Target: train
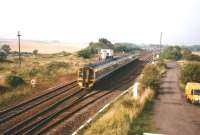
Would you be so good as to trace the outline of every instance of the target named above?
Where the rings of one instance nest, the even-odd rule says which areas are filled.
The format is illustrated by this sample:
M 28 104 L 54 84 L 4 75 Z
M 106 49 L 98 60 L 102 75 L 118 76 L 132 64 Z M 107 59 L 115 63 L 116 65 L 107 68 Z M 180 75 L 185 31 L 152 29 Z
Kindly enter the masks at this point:
M 98 62 L 93 64 L 89 64 L 79 67 L 78 72 L 78 77 L 77 81 L 80 87 L 82 88 L 89 89 L 93 87 L 96 82 L 107 76 L 120 68 L 121 68 L 126 65 L 138 59 L 139 55 L 137 54 L 131 54 L 133 55 L 121 56 L 116 56 L 111 59 L 106 59 L 108 60 Z

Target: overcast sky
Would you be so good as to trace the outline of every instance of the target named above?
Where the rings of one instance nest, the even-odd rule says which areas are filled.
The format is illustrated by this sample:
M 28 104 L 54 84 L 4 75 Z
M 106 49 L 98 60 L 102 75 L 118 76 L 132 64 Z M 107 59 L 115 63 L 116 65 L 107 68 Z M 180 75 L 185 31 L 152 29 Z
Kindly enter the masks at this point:
M 20 30 L 22 34 L 22 39 L 43 40 L 59 40 L 69 42 L 85 42 L 96 41 L 98 38 L 103 37 L 107 38 L 113 42 L 123 42 L 146 43 L 159 43 L 159 37 L 161 30 L 163 33 L 163 44 L 195 44 L 200 43 L 200 0 L 0 0 L 0 38 L 16 38 L 17 31 Z

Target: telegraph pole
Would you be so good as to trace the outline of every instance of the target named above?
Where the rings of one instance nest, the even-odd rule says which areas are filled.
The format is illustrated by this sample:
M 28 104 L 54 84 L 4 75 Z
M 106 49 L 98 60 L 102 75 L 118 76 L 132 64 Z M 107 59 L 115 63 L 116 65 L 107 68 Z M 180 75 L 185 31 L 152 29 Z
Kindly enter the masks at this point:
M 17 35 L 18 37 L 18 41 L 19 53 L 19 64 L 21 67 L 21 51 L 20 38 L 21 34 L 20 36 L 20 32 L 19 30 Z
M 162 39 L 162 31 L 160 34 L 160 46 L 159 50 L 161 51 Z

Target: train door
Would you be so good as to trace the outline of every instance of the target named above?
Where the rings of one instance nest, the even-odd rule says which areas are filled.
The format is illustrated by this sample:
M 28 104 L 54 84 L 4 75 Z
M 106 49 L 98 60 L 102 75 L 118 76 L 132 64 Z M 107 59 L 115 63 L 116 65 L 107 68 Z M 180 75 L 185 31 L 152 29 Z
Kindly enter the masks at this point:
M 82 83 L 83 87 L 87 88 L 92 87 L 90 86 L 94 84 L 92 84 L 94 79 L 93 70 L 91 68 L 87 67 L 85 67 L 83 71 L 83 85 Z

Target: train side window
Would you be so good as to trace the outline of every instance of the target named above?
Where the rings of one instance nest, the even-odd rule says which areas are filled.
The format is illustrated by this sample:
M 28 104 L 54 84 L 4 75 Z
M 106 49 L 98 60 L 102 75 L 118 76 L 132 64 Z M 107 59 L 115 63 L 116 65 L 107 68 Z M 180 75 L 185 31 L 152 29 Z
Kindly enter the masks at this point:
M 89 70 L 90 74 L 89 72 L 89 78 L 93 78 L 92 79 L 94 78 L 93 71 L 92 69 Z
M 83 69 L 80 69 L 79 72 L 79 77 L 83 77 Z

